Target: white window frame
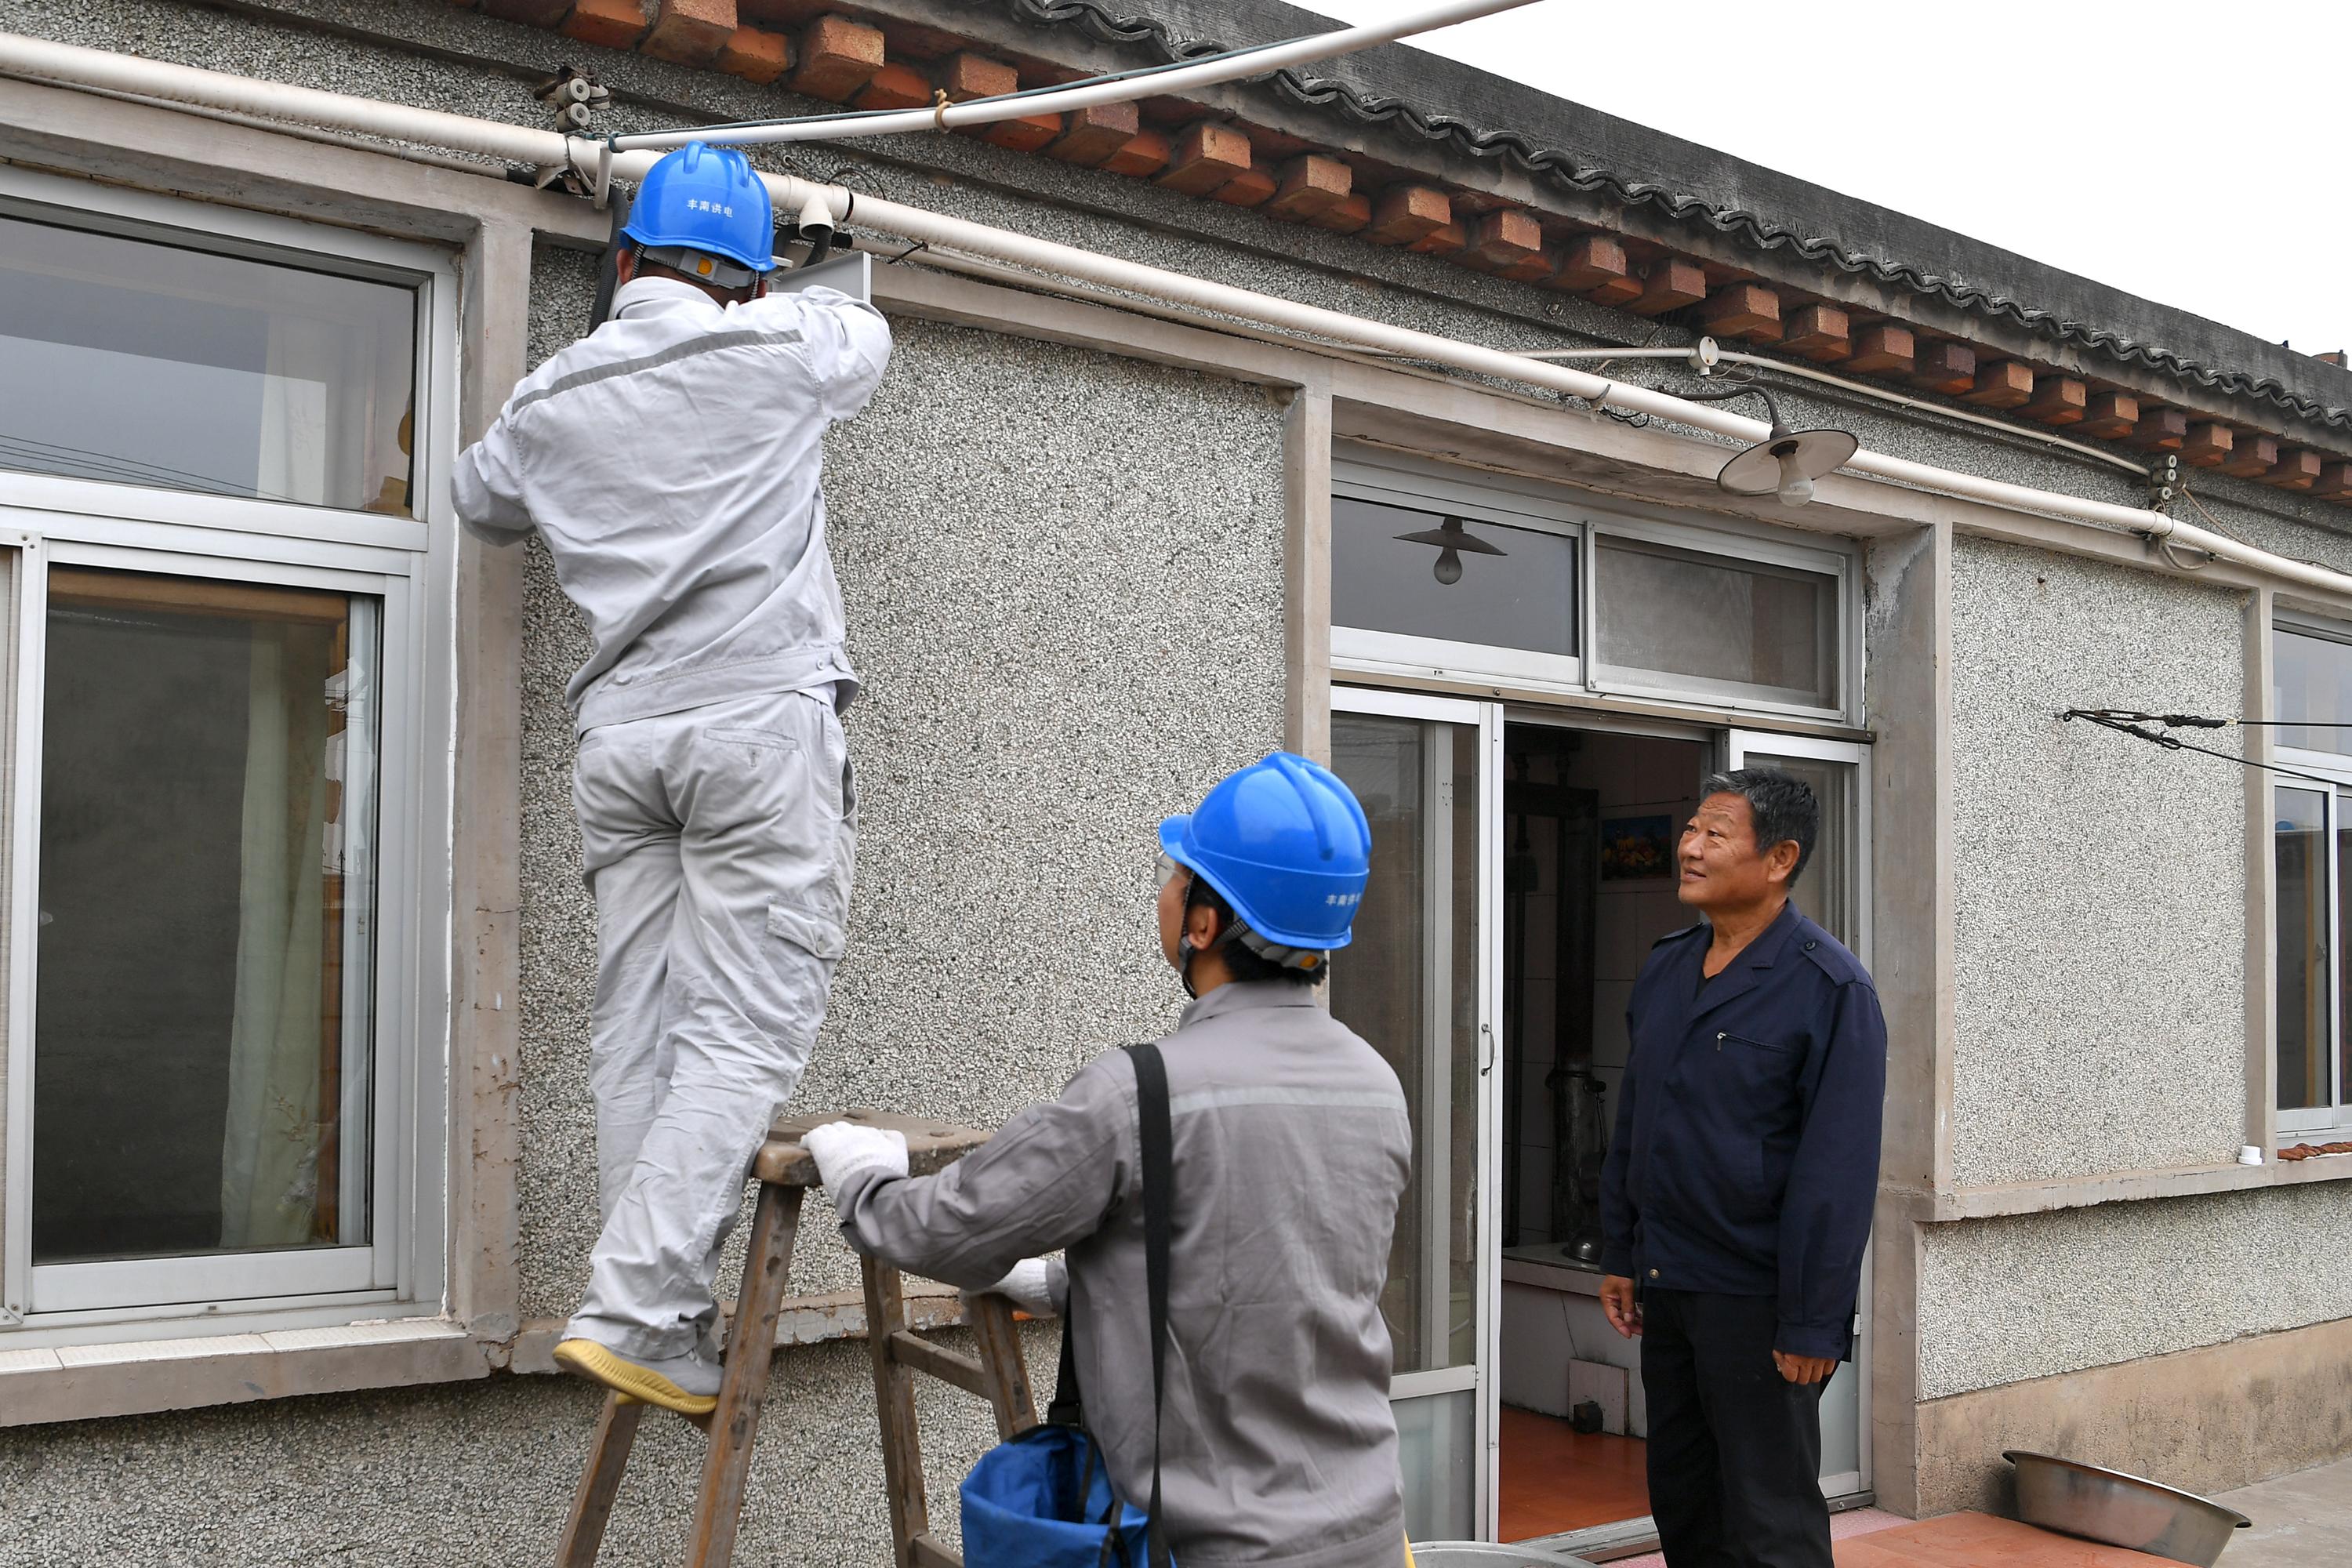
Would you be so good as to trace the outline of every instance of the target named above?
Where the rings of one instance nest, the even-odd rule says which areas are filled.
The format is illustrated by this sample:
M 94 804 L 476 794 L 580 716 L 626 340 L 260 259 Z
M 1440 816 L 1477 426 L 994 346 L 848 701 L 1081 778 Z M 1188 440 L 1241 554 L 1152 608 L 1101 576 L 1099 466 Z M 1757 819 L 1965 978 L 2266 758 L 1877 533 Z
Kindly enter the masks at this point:
M 1694 701 L 1731 711 L 1840 722 L 1859 711 L 1858 662 L 1862 642 L 1856 560 L 1853 551 L 1813 547 L 1759 533 L 1725 530 L 1596 510 L 1585 533 L 1584 558 L 1580 567 L 1586 609 L 1580 621 L 1588 688 L 1594 692 Z M 1719 558 L 1728 566 L 1760 565 L 1780 566 L 1828 576 L 1835 582 L 1832 633 L 1838 663 L 1835 700 L 1825 706 L 1772 700 L 1745 683 L 1602 664 L 1598 647 L 1601 616 L 1597 558 L 1601 542 L 1612 538 L 1650 543 Z
M 1504 713 L 1500 703 L 1343 684 L 1330 690 L 1333 712 L 1443 723 L 1471 731 L 1478 753 L 1477 847 L 1481 873 L 1477 895 L 1481 952 L 1459 955 L 1444 945 L 1431 960 L 1442 971 L 1462 964 L 1476 964 L 1478 1136 L 1486 1147 L 1477 1179 L 1482 1194 L 1498 1191 L 1501 1171 L 1502 1097 L 1495 1073 L 1502 960 L 1498 936 L 1503 904 L 1499 877 L 1484 869 L 1500 865 Z M 1475 1218 L 1474 1247 L 1480 1261 L 1472 1291 L 1476 1326 L 1471 1363 L 1395 1374 L 1389 1388 L 1391 1403 L 1472 1392 L 1475 1415 L 1471 1436 L 1474 1534 L 1490 1540 L 1497 1525 L 1499 1383 L 1490 1373 L 1500 1326 L 1499 1205 L 1482 1198 Z M 1424 1123 L 1432 1147 L 1415 1151 L 1416 1178 L 1431 1214 L 1451 1212 L 1451 1057 L 1434 1051 L 1423 1066 Z M 1442 1040 L 1449 1032 L 1440 972 L 1430 975 L 1429 1037 Z M 1444 1321 L 1452 1309 L 1441 1282 L 1433 1280 L 1423 1310 Z M 1423 874 L 1452 876 L 1452 844 L 1429 847 L 1432 862 Z
M 2269 775 L 2269 822 L 2277 822 L 2277 793 L 2287 788 L 2322 793 L 2330 973 L 2328 980 L 2328 1037 L 2325 1043 L 2331 1104 L 2287 1110 L 2273 1103 L 2267 1108 L 2279 1141 L 2352 1130 L 2352 1081 L 2347 1081 L 2340 1042 L 2352 1021 L 2345 1010 L 2342 990 L 2347 942 L 2352 939 L 2340 914 L 2340 880 L 2352 868 L 2340 865 L 2336 835 L 2347 819 L 2347 795 L 2352 795 L 2352 755 L 2273 744 L 2273 762 L 2286 773 Z M 2352 626 L 2278 608 L 2273 612 L 2268 636 L 2283 632 L 2352 646 Z M 2275 952 L 2261 981 L 2270 1020 L 2269 1040 L 2274 1071 L 2278 1047 L 2277 1019 L 2281 1001 Z M 2268 719 L 2283 720 L 2274 692 L 2265 692 Z M 2271 916 L 2274 943 L 2277 889 L 2273 882 Z
M 2340 1042 L 2348 1024 L 2341 993 L 2347 932 L 2339 912 L 2339 880 L 2348 868 L 2340 865 L 2336 837 L 2345 821 L 2346 793 L 2352 792 L 2352 755 L 2273 744 L 2273 763 L 2288 772 L 2269 774 L 2266 821 L 2276 824 L 2280 791 L 2300 790 L 2322 795 L 2322 834 L 2329 970 L 2326 1037 L 2323 1043 L 2329 1089 L 2328 1105 L 2288 1110 L 2276 1105 L 2276 1095 L 2265 1108 L 2279 1140 L 2337 1131 L 2352 1126 L 2352 1083 L 2347 1083 Z M 2273 953 L 2261 978 L 2263 1003 L 2269 1014 L 2268 1038 L 2273 1073 L 2277 1064 L 2279 1012 L 2283 1003 L 2275 952 L 2278 892 L 2273 876 L 2270 893 Z M 2266 634 L 2274 639 L 2280 631 L 2341 644 L 2352 644 L 2352 627 L 2276 609 Z M 2284 720 L 2274 692 L 2264 693 L 2267 718 Z
M 1861 724 L 1863 628 L 1858 551 L 1828 535 L 1798 542 L 1780 531 L 1736 520 L 1680 518 L 1652 508 L 1637 512 L 1601 504 L 1536 480 L 1472 470 L 1360 444 L 1343 443 L 1333 458 L 1333 495 L 1567 536 L 1577 548 L 1576 655 L 1566 656 L 1331 625 L 1331 661 L 1335 676 L 1473 687 L 1487 697 L 1621 697 L 1696 705 L 1712 711 L 1841 725 Z M 1836 700 L 1829 707 L 1774 700 L 1744 685 L 1605 666 L 1598 659 L 1597 548 L 1610 537 L 1664 545 L 1722 558 L 1728 564 L 1776 565 L 1832 576 L 1836 583 L 1833 634 L 1839 666 Z
M 15 547 L 16 687 L 5 694 L 15 751 L 7 889 L 6 1093 L 0 1138 L 7 1181 L 0 1218 L 0 1350 L 106 1338 L 109 1324 L 138 1324 L 141 1338 L 234 1316 L 257 1329 L 319 1321 L 320 1314 L 383 1317 L 438 1312 L 446 1291 L 446 1078 L 450 927 L 455 523 L 446 496 L 457 421 L 457 270 L 448 251 L 336 228 L 0 166 L 0 212 L 145 239 L 398 282 L 419 289 L 410 487 L 422 515 L 409 518 L 0 470 L 0 542 Z M 374 918 L 370 1242 L 364 1246 L 37 1265 L 31 1259 L 33 1084 L 46 583 L 51 563 L 320 589 L 381 600 L 382 684 L 378 698 L 376 889 Z
M 2352 1083 L 2347 1083 L 2340 1042 L 2348 1023 L 2341 992 L 2348 932 L 2339 912 L 2340 881 L 2352 868 L 2341 863 L 2336 835 L 2346 825 L 2352 795 L 2352 758 L 2335 757 L 2331 765 L 2315 765 L 2310 759 L 2326 754 L 2280 749 L 2279 764 L 2312 777 L 2276 776 L 2271 781 L 2272 821 L 2276 822 L 2278 792 L 2293 790 L 2321 795 L 2323 804 L 2324 895 L 2327 930 L 2327 1033 L 2320 1046 L 2326 1059 L 2330 1104 L 2289 1110 L 2273 1104 L 2270 1108 L 2279 1137 L 2304 1138 L 2352 1126 Z M 2278 1048 L 2277 1010 L 2283 1003 L 2275 958 L 2263 980 L 2273 1011 L 2272 1048 L 2274 1058 Z M 2276 889 L 2273 887 L 2274 931 Z
M 1506 476 L 1482 474 L 1474 479 L 1395 454 L 1360 452 L 1351 447 L 1333 459 L 1333 496 L 1425 511 L 1436 510 L 1504 526 L 1565 536 L 1576 551 L 1578 639 L 1580 647 L 1590 586 L 1580 580 L 1589 564 L 1581 541 L 1584 531 L 1573 507 L 1537 487 L 1514 485 Z M 1584 691 L 1582 658 L 1347 626 L 1333 622 L 1330 654 L 1335 671 L 1414 679 L 1499 677 L 1524 689 L 1566 693 Z

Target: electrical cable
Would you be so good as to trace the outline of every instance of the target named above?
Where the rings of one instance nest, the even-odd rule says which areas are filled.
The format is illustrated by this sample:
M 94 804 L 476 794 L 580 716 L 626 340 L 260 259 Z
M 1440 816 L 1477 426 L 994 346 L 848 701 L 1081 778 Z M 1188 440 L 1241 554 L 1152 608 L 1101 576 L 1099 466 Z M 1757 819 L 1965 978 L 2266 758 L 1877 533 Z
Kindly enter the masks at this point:
M 2063 721 L 2087 720 L 2093 724 L 2175 752 L 2196 752 L 2201 757 L 2217 757 L 2247 769 L 2255 769 L 2338 791 L 2341 784 L 2315 773 L 2300 773 L 2294 769 L 2284 769 L 2275 762 L 2257 762 L 2252 757 L 2234 757 L 2229 752 L 2218 752 L 2208 745 L 2193 745 L 2179 736 L 2168 736 L 2127 722 L 2120 708 L 2071 708 L 2059 715 Z M 2155 711 L 2130 716 L 2158 721 L 2185 721 L 2203 729 L 2223 729 L 2231 724 L 2287 724 L 2294 720 L 2201 720 L 2185 715 L 2155 715 Z M 2312 724 L 2312 729 L 2346 729 L 2342 724 Z
M 299 503 L 294 498 L 218 477 L 153 463 L 124 455 L 44 441 L 29 437 L 0 431 L 0 449 L 11 455 L 51 462 L 71 462 L 93 471 L 110 471 L 140 483 L 159 484 L 165 488 L 208 487 L 210 493 Z
M 2057 715 L 2063 721 L 2080 718 L 2102 727 L 2174 751 L 2186 751 L 2333 789 L 2340 787 L 2336 781 L 2271 763 L 2210 749 L 2125 721 L 2116 715 L 2121 710 L 2069 710 Z M 2200 727 L 2222 727 L 2232 721 L 2200 721 Z M 2142 716 L 2152 720 L 2158 716 Z
M 2063 718 L 2083 718 L 2102 721 L 2157 722 L 2171 727 L 2218 729 L 2231 727 L 2352 728 L 2352 721 L 2330 721 L 2287 719 L 2215 718 L 2183 714 L 2163 714 L 2123 710 L 2105 709 L 2100 710 L 2069 710 L 2059 715 Z
M 2222 522 L 2203 503 L 2184 480 L 2180 487 L 2180 495 L 2190 502 L 2216 533 L 2227 533 Z M 2336 570 L 2330 563 L 2307 556 L 2290 557 L 2305 564 L 2326 570 Z

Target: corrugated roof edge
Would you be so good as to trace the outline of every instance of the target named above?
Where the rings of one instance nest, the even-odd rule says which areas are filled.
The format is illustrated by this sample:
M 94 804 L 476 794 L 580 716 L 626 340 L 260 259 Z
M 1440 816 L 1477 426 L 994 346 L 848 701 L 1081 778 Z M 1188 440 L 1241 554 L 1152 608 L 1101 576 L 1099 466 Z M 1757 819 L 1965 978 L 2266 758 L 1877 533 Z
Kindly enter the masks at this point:
M 1651 182 L 1638 181 L 1538 146 L 1516 130 L 1484 130 L 1454 115 L 1427 112 L 1401 98 L 1370 92 L 1336 78 L 1293 68 L 1271 79 L 1286 96 L 1305 106 L 1338 110 L 1368 123 L 1402 122 L 1418 135 L 1477 158 L 1505 158 L 1534 175 L 1552 177 L 1582 193 L 1601 195 L 1628 206 L 1652 206 L 1680 222 L 1700 222 L 1760 250 L 1791 250 L 1810 260 L 1943 300 L 1985 315 L 2005 317 L 2033 331 L 2212 389 L 2263 402 L 2305 419 L 2352 429 L 2352 411 L 2297 392 L 2274 377 L 2228 370 L 1944 276 L 1916 265 L 1864 255 L 1828 238 L 1806 237 L 1756 212 L 1721 205 Z M 1186 38 L 1160 18 L 1116 12 L 1101 0 L 1004 0 L 1016 18 L 1044 26 L 1077 26 L 1103 43 L 1151 46 L 1169 60 L 1215 52 L 1234 45 L 1203 38 Z

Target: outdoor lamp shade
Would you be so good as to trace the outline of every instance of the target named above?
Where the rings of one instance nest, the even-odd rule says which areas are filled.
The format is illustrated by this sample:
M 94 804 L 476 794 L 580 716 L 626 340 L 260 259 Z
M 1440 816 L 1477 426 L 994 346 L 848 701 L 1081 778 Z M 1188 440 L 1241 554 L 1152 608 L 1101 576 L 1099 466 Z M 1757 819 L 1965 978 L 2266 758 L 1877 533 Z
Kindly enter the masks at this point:
M 1812 481 L 1833 471 L 1852 458 L 1858 448 L 1858 439 L 1850 433 L 1834 429 L 1814 429 L 1794 432 L 1780 430 L 1733 458 L 1718 474 L 1718 487 L 1732 494 L 1748 496 L 1777 494 L 1787 504 L 1799 505 L 1811 499 Z

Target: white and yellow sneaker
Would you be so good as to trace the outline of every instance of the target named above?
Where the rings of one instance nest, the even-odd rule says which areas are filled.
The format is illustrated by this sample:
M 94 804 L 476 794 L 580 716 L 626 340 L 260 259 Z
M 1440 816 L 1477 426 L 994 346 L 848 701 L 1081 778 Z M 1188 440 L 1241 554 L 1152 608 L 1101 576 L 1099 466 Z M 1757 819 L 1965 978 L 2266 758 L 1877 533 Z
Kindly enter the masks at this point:
M 717 1363 L 696 1354 L 641 1360 L 630 1359 L 593 1341 L 575 1338 L 561 1342 L 551 1354 L 559 1365 L 601 1384 L 625 1397 L 694 1417 L 708 1415 L 715 1409 L 722 1371 Z

